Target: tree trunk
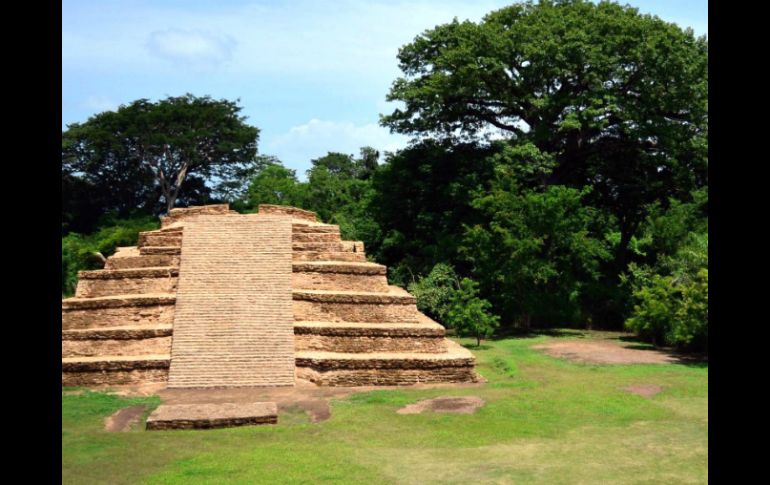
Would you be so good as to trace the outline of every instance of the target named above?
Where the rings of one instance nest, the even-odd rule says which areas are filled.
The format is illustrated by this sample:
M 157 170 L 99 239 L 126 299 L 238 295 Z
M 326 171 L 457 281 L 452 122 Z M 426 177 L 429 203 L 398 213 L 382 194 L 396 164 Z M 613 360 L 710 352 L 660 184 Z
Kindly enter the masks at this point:
M 480 347 L 480 335 L 477 334 L 477 347 Z
M 521 321 L 522 325 L 521 324 L 522 329 L 523 329 L 528 332 L 530 330 L 531 324 L 531 315 L 529 312 L 525 312 L 527 313 L 524 313 Z
M 631 240 L 639 226 L 638 221 L 625 224 L 621 224 L 620 230 L 621 232 L 621 238 L 616 255 L 615 262 L 618 275 L 619 274 L 624 271 L 627 263 L 628 257 L 630 240 Z
M 628 252 L 628 246 L 633 235 L 631 231 L 621 229 L 621 237 L 615 261 L 616 263 L 616 267 L 619 273 L 623 271 L 626 265 Z
M 174 207 L 178 194 L 185 179 L 190 164 L 185 163 L 180 170 L 176 177 L 175 184 L 173 191 L 169 190 L 167 194 L 164 194 L 166 198 L 167 206 L 167 214 Z

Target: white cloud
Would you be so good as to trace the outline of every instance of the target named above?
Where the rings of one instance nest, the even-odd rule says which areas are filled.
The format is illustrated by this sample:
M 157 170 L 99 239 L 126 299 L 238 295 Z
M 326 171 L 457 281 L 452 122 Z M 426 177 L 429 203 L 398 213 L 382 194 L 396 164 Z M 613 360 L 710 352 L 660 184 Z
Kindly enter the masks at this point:
M 174 29 L 152 32 L 147 43 L 147 47 L 152 54 L 163 59 L 187 64 L 209 66 L 214 66 L 231 59 L 236 42 L 233 38 L 226 35 L 217 34 L 195 30 L 191 31 Z
M 84 102 L 82 103 L 82 107 L 96 112 L 113 111 L 118 108 L 118 103 L 111 99 L 105 96 L 93 95 L 86 98 Z
M 326 121 L 312 118 L 308 123 L 292 127 L 288 132 L 276 136 L 265 141 L 264 147 L 259 150 L 263 153 L 274 155 L 283 161 L 286 166 L 297 170 L 298 175 L 304 175 L 304 171 L 310 168 L 310 160 L 324 155 L 329 151 L 358 155 L 361 147 L 370 146 L 380 151 L 381 155 L 403 148 L 407 145 L 408 137 L 390 133 L 389 130 L 374 123 L 359 125 L 346 121 Z

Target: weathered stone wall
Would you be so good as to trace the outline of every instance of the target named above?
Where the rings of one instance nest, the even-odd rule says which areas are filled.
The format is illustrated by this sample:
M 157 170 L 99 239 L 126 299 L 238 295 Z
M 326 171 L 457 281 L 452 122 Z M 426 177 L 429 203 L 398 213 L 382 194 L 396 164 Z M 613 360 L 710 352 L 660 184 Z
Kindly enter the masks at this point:
M 364 247 L 364 243 L 361 241 L 342 241 L 342 251 L 347 251 L 357 253 L 365 253 Z
M 140 233 L 138 237 L 138 246 L 181 246 L 182 234 L 181 232 L 168 233 L 158 232 L 147 232 L 143 233 Z
M 341 238 L 339 232 L 321 232 L 317 233 L 301 232 L 293 233 L 292 238 L 292 242 L 341 242 Z
M 63 304 L 62 317 L 62 328 L 67 329 L 122 326 L 131 325 L 144 325 L 153 326 L 159 324 L 173 324 L 174 306 L 174 298 L 145 298 L 146 301 L 139 304 L 132 304 L 123 300 L 124 305 L 107 305 L 97 306 L 81 305 L 75 306 L 65 300 Z
M 298 272 L 295 271 L 292 275 L 292 287 L 297 289 L 320 290 L 359 291 L 375 291 L 388 292 L 388 287 L 386 276 L 349 273 L 340 273 Z
M 199 206 L 184 208 L 173 208 L 166 217 L 160 217 L 161 223 L 161 227 L 165 228 L 173 224 L 201 215 L 234 214 L 238 213 L 230 210 L 228 204 L 212 204 L 214 205 Z
M 112 257 L 107 259 L 104 269 L 127 269 L 151 267 L 179 267 L 180 256 L 168 255 L 138 255 L 137 249 L 137 256 L 123 257 Z
M 358 322 L 417 322 L 416 305 L 408 305 L 377 303 L 370 304 L 364 303 L 344 303 L 295 300 L 293 303 L 294 321 L 326 321 L 335 322 L 339 321 Z
M 101 371 L 67 371 L 62 373 L 62 386 L 86 386 L 111 385 L 139 384 L 157 382 L 166 382 L 168 377 L 168 368 L 158 368 L 156 369 L 144 369 Z
M 73 340 L 62 340 L 62 357 L 111 355 L 112 356 L 125 356 L 149 354 L 170 354 L 171 348 L 171 336 L 166 337 L 160 337 L 128 340 L 124 339 Z
M 327 261 L 350 262 L 365 262 L 366 260 L 364 253 L 324 251 L 293 251 L 292 257 L 294 261 L 300 262 L 303 261 Z
M 313 212 L 289 206 L 283 206 L 264 204 L 260 204 L 257 211 L 261 214 L 284 215 L 288 215 L 295 219 L 300 219 L 315 222 L 317 221 L 315 212 Z
M 78 283 L 75 296 L 80 298 L 87 297 L 96 297 L 125 294 L 168 293 L 176 293 L 178 277 L 139 277 L 137 278 L 105 279 L 85 279 L 81 278 Z
M 371 369 L 339 370 L 320 372 L 298 364 L 296 377 L 308 380 L 319 385 L 330 386 L 352 386 L 393 385 L 409 385 L 425 383 L 477 382 L 477 377 L 472 364 L 460 367 L 451 367 L 427 369 Z
M 429 353 L 445 352 L 444 337 L 428 337 L 406 336 L 402 337 L 380 336 L 332 336 L 295 333 L 295 351 L 326 351 L 359 353 L 374 352 L 406 352 Z

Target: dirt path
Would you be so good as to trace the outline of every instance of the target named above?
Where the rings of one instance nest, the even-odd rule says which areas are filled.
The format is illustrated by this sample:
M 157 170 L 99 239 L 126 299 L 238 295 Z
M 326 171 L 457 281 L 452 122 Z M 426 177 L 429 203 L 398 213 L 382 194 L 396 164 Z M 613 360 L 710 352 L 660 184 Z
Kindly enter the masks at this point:
M 406 406 L 397 410 L 397 414 L 418 414 L 429 411 L 444 413 L 465 414 L 473 414 L 479 408 L 485 404 L 484 400 L 475 396 L 464 396 L 460 397 L 443 396 L 435 398 L 424 400 Z
M 139 421 L 146 408 L 144 405 L 138 405 L 121 409 L 105 419 L 105 430 L 112 432 L 125 432 L 130 430 L 131 426 Z
M 591 340 L 587 341 L 571 340 L 558 340 L 532 346 L 533 349 L 541 350 L 545 353 L 554 357 L 564 358 L 575 362 L 601 364 L 660 364 L 682 362 L 681 358 L 673 353 L 660 350 L 631 348 L 612 340 Z

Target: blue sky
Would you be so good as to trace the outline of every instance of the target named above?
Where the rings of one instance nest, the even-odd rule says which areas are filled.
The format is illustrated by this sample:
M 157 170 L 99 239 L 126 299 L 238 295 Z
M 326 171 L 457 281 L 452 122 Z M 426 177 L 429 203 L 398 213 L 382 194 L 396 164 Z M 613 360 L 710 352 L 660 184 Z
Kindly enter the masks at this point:
M 248 122 L 260 129 L 259 153 L 276 156 L 302 176 L 312 160 L 330 151 L 358 154 L 359 147 L 367 145 L 388 152 L 405 146 L 407 137 L 392 134 L 378 125 L 379 114 L 393 110 L 384 100 L 390 85 L 400 74 L 396 60 L 397 49 L 425 30 L 456 18 L 478 21 L 487 13 L 514 1 L 425 0 L 238 0 L 216 1 L 176 0 L 93 0 L 89 1 L 63 0 L 62 5 L 62 130 L 71 122 L 82 122 L 92 115 L 141 98 L 157 99 L 189 93 L 239 101 Z M 634 0 L 627 3 L 670 22 L 692 28 L 697 35 L 708 34 L 707 0 Z

